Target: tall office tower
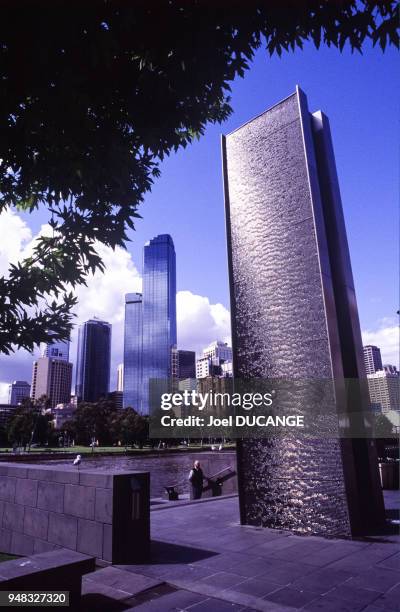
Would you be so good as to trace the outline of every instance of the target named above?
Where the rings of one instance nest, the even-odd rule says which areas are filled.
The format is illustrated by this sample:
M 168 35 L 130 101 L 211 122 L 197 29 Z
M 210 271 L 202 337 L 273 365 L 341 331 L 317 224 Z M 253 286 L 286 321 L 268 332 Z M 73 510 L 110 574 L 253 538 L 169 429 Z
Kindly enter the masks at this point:
M 46 357 L 42 357 L 33 363 L 31 394 L 32 399 L 36 400 L 45 394 L 49 399 L 51 408 L 53 408 L 58 404 L 70 403 L 72 376 L 72 363 L 67 362 L 62 359 L 58 359 Z
M 139 412 L 142 412 L 142 333 L 142 293 L 128 293 L 125 297 L 124 350 L 123 377 L 123 408 L 132 407 Z
M 144 248 L 143 273 L 143 339 L 142 362 L 142 412 L 147 413 L 149 409 L 149 385 L 151 380 L 169 379 L 171 375 L 171 350 L 177 343 L 176 308 L 176 259 L 173 241 L 170 235 L 158 235 L 147 243 Z M 161 383 L 164 389 L 165 384 Z
M 277 378 L 311 380 L 324 379 L 326 417 L 332 425 L 329 439 L 303 437 L 294 430 L 282 437 L 276 436 L 238 441 L 239 498 L 242 522 L 329 536 L 346 536 L 369 532 L 385 520 L 375 444 L 363 430 L 365 419 L 354 419 L 351 412 L 368 410 L 369 401 L 364 369 L 361 336 L 352 273 L 328 119 L 322 112 L 309 113 L 305 94 L 297 87 L 296 92 L 222 139 L 222 145 L 230 285 L 234 373 L 236 378 Z M 303 397 L 299 385 L 288 409 L 307 410 L 305 420 L 310 423 L 309 414 L 319 414 L 320 404 L 316 398 L 306 395 L 310 388 L 308 383 Z M 359 422 L 358 439 L 340 437 L 338 413 L 346 413 L 340 424 Z M 343 382 L 345 378 L 358 379 L 356 399 L 348 403 Z
M 171 351 L 171 377 L 177 379 L 196 378 L 196 363 L 195 352 L 191 351 L 178 349 L 174 347 Z
M 123 392 L 124 378 L 124 364 L 120 363 L 117 368 L 117 391 Z
M 9 385 L 8 400 L 8 404 L 17 405 L 21 403 L 23 399 L 30 396 L 30 392 L 31 386 L 28 382 L 24 381 L 15 381 Z
M 43 355 L 45 357 L 60 359 L 68 362 L 69 360 L 70 341 L 58 341 L 47 344 L 44 350 Z
M 372 345 L 368 345 L 363 347 L 364 359 L 366 374 L 373 374 L 378 371 L 383 369 L 381 354 L 380 348 Z
M 111 351 L 111 325 L 107 322 L 95 318 L 87 321 L 79 327 L 78 340 L 76 382 L 75 394 L 78 402 L 82 401 L 89 402 L 95 402 L 102 398 L 106 398 L 109 390 Z
M 400 380 L 398 372 L 389 372 L 385 370 L 380 370 L 367 376 L 369 393 L 372 408 L 377 411 L 386 412 L 393 410 L 400 411 Z

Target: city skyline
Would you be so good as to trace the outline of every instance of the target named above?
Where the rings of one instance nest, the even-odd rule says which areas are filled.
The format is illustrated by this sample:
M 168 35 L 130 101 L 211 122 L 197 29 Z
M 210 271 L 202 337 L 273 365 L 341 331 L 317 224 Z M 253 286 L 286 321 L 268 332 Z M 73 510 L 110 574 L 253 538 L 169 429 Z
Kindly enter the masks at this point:
M 141 292 L 141 252 L 145 241 L 159 233 L 171 233 L 180 256 L 177 278 L 177 300 L 178 334 L 184 347 L 198 351 L 216 338 L 229 339 L 229 306 L 223 206 L 219 152 L 219 135 L 237 127 L 250 117 L 258 114 L 292 90 L 296 82 L 306 89 L 312 106 L 325 108 L 332 121 L 337 162 L 364 343 L 380 345 L 384 362 L 398 362 L 397 333 L 397 277 L 398 245 L 395 203 L 397 199 L 397 138 L 389 122 L 381 122 L 381 116 L 395 116 L 398 84 L 391 78 L 397 62 L 396 52 L 390 49 L 382 56 L 366 47 L 362 57 L 345 50 L 342 55 L 333 49 L 312 50 L 307 44 L 303 52 L 285 56 L 285 62 L 276 57 L 267 59 L 259 52 L 244 79 L 237 79 L 232 86 L 233 115 L 221 126 L 209 126 L 200 141 L 164 161 L 161 168 L 162 172 L 139 210 L 143 218 L 136 221 L 136 233 L 128 232 L 132 240 L 127 251 L 99 248 L 107 267 L 106 273 L 88 281 L 88 288 L 78 288 L 77 324 L 96 315 L 109 321 L 113 324 L 112 388 L 116 386 L 116 365 L 122 361 L 124 292 Z M 4 238 L 0 247 L 0 273 L 6 273 L 7 261 L 18 259 L 47 220 L 39 210 L 35 215 L 6 212 L 0 216 L 0 230 Z M 17 379 L 30 380 L 32 360 L 40 354 L 37 350 L 34 356 L 22 352 L 8 357 L 0 355 L 0 395 L 6 398 L 8 382 Z M 71 355 L 74 362 L 76 349 L 76 328 L 71 341 Z

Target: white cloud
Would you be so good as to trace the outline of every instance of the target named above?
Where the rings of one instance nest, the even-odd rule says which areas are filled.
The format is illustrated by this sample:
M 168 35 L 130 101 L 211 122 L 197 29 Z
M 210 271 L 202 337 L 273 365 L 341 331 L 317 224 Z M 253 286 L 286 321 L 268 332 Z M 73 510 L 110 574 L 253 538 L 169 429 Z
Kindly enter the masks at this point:
M 76 323 L 71 339 L 70 359 L 75 363 L 77 347 L 77 325 L 95 316 L 112 323 L 112 344 L 111 389 L 115 389 L 117 365 L 123 360 L 124 293 L 141 291 L 141 278 L 129 252 L 119 247 L 114 250 L 99 243 L 95 246 L 105 264 L 105 274 L 99 271 L 88 277 L 86 286 L 77 287 L 78 304 L 75 309 Z M 177 310 L 178 344 L 179 348 L 194 350 L 198 353 L 213 340 L 219 339 L 230 342 L 230 312 L 221 304 L 211 304 L 208 298 L 188 291 L 180 291 L 177 295 Z M 0 251 L 0 266 L 0 274 L 4 274 L 8 267 L 8 262 L 20 260 L 31 252 L 37 236 L 33 237 L 27 224 L 11 210 L 0 215 L 0 233 L 7 237 Z M 3 390 L 11 380 L 19 379 L 31 381 L 32 361 L 41 353 L 37 348 L 34 355 L 22 350 L 10 356 L 0 356 L 0 392 L 3 397 Z M 48 225 L 43 225 L 38 235 L 48 234 L 51 230 Z
M 385 318 L 380 320 L 378 327 L 374 330 L 370 329 L 362 331 L 363 344 L 366 345 L 368 344 L 378 346 L 381 350 L 383 364 L 388 363 L 393 364 L 399 367 L 399 328 L 394 318 Z
M 11 209 L 7 209 L 0 214 L 0 234 L 1 238 L 0 245 L 0 276 L 6 275 L 10 263 L 16 263 L 21 257 L 22 252 L 25 246 L 32 238 L 32 232 L 24 220 Z
M 193 350 L 200 354 L 205 347 L 211 342 L 215 340 L 222 340 L 230 343 L 230 313 L 221 303 L 211 304 L 208 298 L 194 294 L 189 291 L 181 291 L 177 293 L 177 310 L 178 344 L 179 348 Z
M 112 324 L 112 352 L 111 375 L 111 389 L 115 389 L 117 365 L 123 360 L 124 314 L 124 293 L 141 291 L 141 278 L 133 262 L 129 252 L 117 246 L 115 250 L 98 243 L 96 249 L 102 258 L 105 265 L 105 270 L 104 274 L 99 271 L 89 277 L 86 286 L 82 285 L 76 289 L 78 304 L 75 309 L 77 325 L 96 316 Z M 77 326 L 75 326 L 71 340 L 71 358 L 75 363 L 77 347 Z
M 8 389 L 9 385 L 8 383 L 0 382 L 0 404 L 8 403 Z

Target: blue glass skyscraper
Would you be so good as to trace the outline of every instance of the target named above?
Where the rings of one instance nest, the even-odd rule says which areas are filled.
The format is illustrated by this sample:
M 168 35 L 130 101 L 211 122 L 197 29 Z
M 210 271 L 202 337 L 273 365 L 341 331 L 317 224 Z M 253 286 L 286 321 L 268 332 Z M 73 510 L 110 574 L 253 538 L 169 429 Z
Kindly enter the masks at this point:
M 176 258 L 173 240 L 169 234 L 157 235 L 144 246 L 143 274 L 143 312 L 142 387 L 142 404 L 141 411 L 146 413 L 149 409 L 149 380 L 154 379 L 167 379 L 171 377 L 171 350 L 177 343 L 176 306 Z
M 95 402 L 101 398 L 106 397 L 109 390 L 111 351 L 111 325 L 108 323 L 95 318 L 84 323 L 79 329 L 77 359 L 76 384 L 75 393 L 78 401 Z
M 124 339 L 124 373 L 123 396 L 123 408 L 131 407 L 138 411 L 142 411 L 142 342 L 143 338 L 142 329 L 142 293 L 128 293 L 125 297 L 125 316 Z

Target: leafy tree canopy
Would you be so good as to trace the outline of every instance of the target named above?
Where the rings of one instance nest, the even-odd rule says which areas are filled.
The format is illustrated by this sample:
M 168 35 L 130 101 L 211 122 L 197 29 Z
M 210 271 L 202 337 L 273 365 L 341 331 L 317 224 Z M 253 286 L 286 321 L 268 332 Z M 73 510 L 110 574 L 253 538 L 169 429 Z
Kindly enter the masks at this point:
M 105 399 L 95 403 L 81 402 L 75 411 L 71 419 L 64 424 L 63 429 L 69 432 L 70 435 L 75 438 L 76 443 L 81 444 L 88 445 L 94 440 L 98 440 L 101 445 L 108 445 L 112 442 L 112 438 L 110 424 L 117 414 L 117 409 L 114 403 Z
M 187 145 L 203 133 L 208 122 L 223 122 L 231 112 L 228 83 L 245 72 L 256 49 L 263 45 L 270 54 L 301 48 L 308 39 L 318 47 L 323 43 L 341 49 L 347 44 L 359 52 L 367 39 L 384 50 L 389 43 L 398 46 L 396 2 L 392 0 L 218 0 L 95 0 L 77 3 L 62 0 L 27 2 L 12 0 L 3 3 L 0 24 L 0 212 L 10 206 L 31 212 L 42 206 L 48 209 L 53 236 L 39 238 L 31 257 L 10 268 L 7 278 L 0 278 L 0 351 L 8 353 L 16 347 L 32 349 L 35 343 L 68 337 L 72 322 L 71 310 L 76 300 L 69 289 L 84 282 L 88 273 L 104 266 L 94 247 L 96 240 L 112 247 L 125 244 L 127 228 L 133 228 L 139 205 L 159 171 L 159 162 L 172 151 Z

